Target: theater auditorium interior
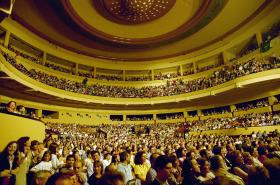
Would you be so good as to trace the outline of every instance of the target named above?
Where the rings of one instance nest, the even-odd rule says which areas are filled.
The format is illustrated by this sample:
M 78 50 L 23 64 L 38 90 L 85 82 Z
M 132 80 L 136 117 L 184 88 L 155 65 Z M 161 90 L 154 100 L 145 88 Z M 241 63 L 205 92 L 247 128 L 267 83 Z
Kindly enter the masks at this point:
M 280 10 L 280 0 L 62 0 L 0 0 L 0 185 L 280 185 Z

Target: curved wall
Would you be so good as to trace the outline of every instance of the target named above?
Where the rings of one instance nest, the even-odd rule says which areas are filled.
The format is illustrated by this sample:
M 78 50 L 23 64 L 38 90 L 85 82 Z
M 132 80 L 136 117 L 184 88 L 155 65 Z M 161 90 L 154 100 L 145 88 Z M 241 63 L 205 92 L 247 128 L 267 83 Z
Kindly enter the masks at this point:
M 238 30 L 237 30 L 226 38 L 196 52 L 185 55 L 178 57 L 167 59 L 154 61 L 142 62 L 136 64 L 135 62 L 129 62 L 115 61 L 103 60 L 90 57 L 71 52 L 67 50 L 58 47 L 40 38 L 21 26 L 16 22 L 11 19 L 4 20 L 1 24 L 4 28 L 24 41 L 41 50 L 46 53 L 62 58 L 69 61 L 73 61 L 78 64 L 82 64 L 97 67 L 108 69 L 135 70 L 147 70 L 165 68 L 177 66 L 188 63 L 191 63 L 215 55 L 233 47 L 237 44 L 257 34 L 257 33 L 261 33 L 274 22 L 278 21 L 280 14 L 278 10 L 279 4 L 277 6 L 272 4 L 268 9 L 263 12 L 254 19 Z M 134 66 L 137 65 L 137 68 Z
M 0 144 L 0 152 L 5 147 L 8 142 L 15 140 L 15 141 L 24 136 L 28 136 L 33 140 L 37 140 L 41 143 L 45 137 L 45 127 L 44 123 L 38 120 L 31 119 L 9 114 L 0 113 L 0 137 L 1 135 Z

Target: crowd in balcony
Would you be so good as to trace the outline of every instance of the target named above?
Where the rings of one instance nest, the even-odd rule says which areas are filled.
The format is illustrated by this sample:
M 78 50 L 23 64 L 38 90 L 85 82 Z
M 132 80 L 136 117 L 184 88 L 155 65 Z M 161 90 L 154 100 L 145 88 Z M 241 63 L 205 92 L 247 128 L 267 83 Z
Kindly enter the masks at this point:
M 180 76 L 180 73 L 176 72 L 178 73 L 166 73 L 162 74 L 161 72 L 154 75 L 154 77 L 155 80 L 160 80 L 169 79 L 176 78 Z
M 36 80 L 51 86 L 68 91 L 83 94 L 98 96 L 120 98 L 137 98 L 165 96 L 169 96 L 187 93 L 213 87 L 237 78 L 254 73 L 279 68 L 280 61 L 274 62 L 273 63 L 268 59 L 262 59 L 258 61 L 254 59 L 248 61 L 244 63 L 238 64 L 238 63 L 225 67 L 218 71 L 213 72 L 210 76 L 198 78 L 193 80 L 188 81 L 184 81 L 181 79 L 167 81 L 165 85 L 153 86 L 147 86 L 139 88 L 131 87 L 127 87 L 103 85 L 97 84 L 88 85 L 81 82 L 73 81 L 62 78 L 58 78 L 57 76 L 50 75 L 44 72 L 38 71 L 34 69 L 28 70 L 21 64 L 16 64 L 16 58 L 11 57 L 7 53 L 3 53 L 3 54 L 7 61 L 13 65 L 19 70 L 30 77 Z
M 243 103 L 236 105 L 236 111 L 242 111 L 240 110 L 245 111 L 251 109 L 264 107 L 269 106 L 269 103 L 267 97 L 266 99 L 256 100 L 255 100 L 251 102 Z
M 100 80 L 115 81 L 122 81 L 123 79 L 123 77 L 118 75 L 110 75 L 96 74 L 96 79 Z
M 148 81 L 152 79 L 150 77 L 146 75 L 147 76 L 126 76 L 125 80 L 126 78 L 126 81 Z
M 70 73 L 71 75 L 72 71 L 71 69 L 68 69 L 64 67 L 62 67 L 58 65 L 51 63 L 46 62 L 45 65 L 45 66 L 54 70 L 55 70 L 66 73 Z

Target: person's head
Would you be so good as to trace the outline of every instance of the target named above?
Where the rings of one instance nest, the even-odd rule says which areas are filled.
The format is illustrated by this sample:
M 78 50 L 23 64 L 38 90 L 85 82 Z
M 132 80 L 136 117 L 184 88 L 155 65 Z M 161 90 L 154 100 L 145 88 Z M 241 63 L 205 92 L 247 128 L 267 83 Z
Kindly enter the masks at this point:
M 210 163 L 206 160 L 203 158 L 198 159 L 197 161 L 200 166 L 200 171 L 202 174 L 206 174 L 210 172 Z
M 17 155 L 18 151 L 18 145 L 16 141 L 12 141 L 8 143 L 4 149 L 0 154 L 0 155 L 5 157 L 9 155 Z
M 155 161 L 155 169 L 157 172 L 157 177 L 162 181 L 164 181 L 168 179 L 168 178 L 171 174 L 172 169 L 173 167 L 171 161 L 168 156 L 164 155 L 160 155 L 162 156 L 158 156 Z
M 82 172 L 83 170 L 83 163 L 80 161 L 76 161 L 75 160 L 74 165 L 73 167 L 75 172 Z
M 113 172 L 111 173 L 107 173 L 103 176 L 102 176 L 100 184 L 105 185 L 123 185 L 125 184 L 123 175 L 121 173 L 117 172 Z
M 266 146 L 259 146 L 257 150 L 258 150 L 258 154 L 261 155 L 266 155 L 267 154 L 267 150 Z
M 236 150 L 234 151 L 232 151 L 229 155 L 229 157 L 228 157 L 231 162 L 233 166 L 233 167 L 240 166 L 244 163 L 243 157 L 240 151 Z
M 214 146 L 213 150 L 212 151 L 214 155 L 220 155 L 224 158 L 226 156 L 227 152 L 225 148 L 218 146 Z
M 32 143 L 31 144 L 30 149 L 33 151 L 37 151 L 39 146 L 39 141 L 35 140 L 34 140 L 30 142 Z
M 155 168 L 155 162 L 157 157 L 160 156 L 158 153 L 153 153 L 150 157 L 150 161 L 152 168 L 156 169 Z
M 95 150 L 91 152 L 91 156 L 94 162 L 99 161 L 100 161 L 100 153 L 97 151 Z
M 225 163 L 223 159 L 220 155 L 215 155 L 210 158 L 210 163 L 211 169 L 212 171 L 216 171 L 220 169 L 225 169 L 227 168 Z
M 102 162 L 98 161 L 96 162 L 94 162 L 93 167 L 94 174 L 103 174 L 103 166 Z
M 56 143 L 51 143 L 49 146 L 49 152 L 50 150 L 51 154 L 55 154 L 56 156 L 57 152 L 58 144 Z
M 124 151 L 120 153 L 120 162 L 125 163 L 129 163 L 130 161 L 130 157 L 131 155 L 126 151 Z
M 72 185 L 74 184 L 72 178 L 71 180 L 71 175 L 64 173 L 56 173 L 54 174 L 48 178 L 48 179 L 46 183 L 46 185 Z
M 16 112 L 16 107 L 17 109 L 16 102 L 15 101 L 12 101 L 8 102 L 7 106 L 7 110 L 8 112 L 12 112 L 12 113 Z
M 81 157 L 79 151 L 75 150 L 73 153 L 73 155 L 75 159 L 75 161 L 77 161 L 81 160 Z
M 146 152 L 140 151 L 136 153 L 134 161 L 135 164 L 138 165 L 144 164 L 147 158 L 146 154 L 144 153 Z
M 208 150 L 204 149 L 202 149 L 202 151 L 201 149 L 199 153 L 201 157 L 202 158 L 203 158 L 207 160 L 210 158 L 210 152 Z
M 26 110 L 24 106 L 23 105 L 19 105 L 17 108 L 19 113 L 23 115 L 27 114 L 26 113 Z
M 43 170 L 36 172 L 34 176 L 34 184 L 37 185 L 45 185 L 48 179 L 51 175 L 51 172 L 46 170 Z
M 120 162 L 120 158 L 119 154 L 113 154 L 112 156 L 111 163 L 116 164 L 118 164 Z
M 19 152 L 21 152 L 26 154 L 30 151 L 31 141 L 30 143 L 30 138 L 26 136 L 27 137 L 22 137 L 18 139 L 17 144 L 18 142 L 18 146 Z
M 49 151 L 45 151 L 43 155 L 42 160 L 43 161 L 47 162 L 51 160 L 51 153 Z
M 182 176 L 185 177 L 190 175 L 194 175 L 200 172 L 199 166 L 196 160 L 194 159 L 187 159 L 185 160 L 184 160 L 182 168 Z
M 75 158 L 74 155 L 68 155 L 66 158 L 66 167 L 69 168 L 73 168 L 75 162 Z

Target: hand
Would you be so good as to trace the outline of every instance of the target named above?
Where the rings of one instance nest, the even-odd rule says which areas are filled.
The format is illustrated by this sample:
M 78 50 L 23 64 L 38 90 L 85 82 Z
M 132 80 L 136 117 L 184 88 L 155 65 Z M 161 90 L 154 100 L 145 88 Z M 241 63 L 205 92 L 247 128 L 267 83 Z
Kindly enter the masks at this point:
M 0 172 L 0 177 L 10 177 L 11 175 L 10 170 L 4 170 Z
M 19 171 L 19 167 L 18 167 L 13 170 L 11 170 L 11 174 L 16 175 Z

